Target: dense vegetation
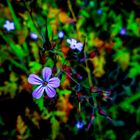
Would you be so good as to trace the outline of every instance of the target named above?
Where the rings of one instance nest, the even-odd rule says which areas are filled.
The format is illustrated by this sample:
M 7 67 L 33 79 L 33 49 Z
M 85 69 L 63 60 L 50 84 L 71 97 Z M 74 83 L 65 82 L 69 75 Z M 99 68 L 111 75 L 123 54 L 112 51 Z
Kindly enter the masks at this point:
M 32 140 L 76 140 L 80 139 L 85 140 L 140 140 L 140 59 L 140 2 L 137 0 L 112 0 L 108 1 L 104 0 L 36 0 L 6 0 L 0 3 L 0 140 Z M 38 75 L 43 81 L 38 78 L 36 79 L 33 74 Z M 40 86 L 41 88 L 37 93 L 36 88 Z M 39 83 L 36 87 L 34 80 Z M 42 75 L 42 70 L 47 73 Z M 49 76 L 47 74 L 51 71 Z M 56 77 L 52 80 L 50 79 Z

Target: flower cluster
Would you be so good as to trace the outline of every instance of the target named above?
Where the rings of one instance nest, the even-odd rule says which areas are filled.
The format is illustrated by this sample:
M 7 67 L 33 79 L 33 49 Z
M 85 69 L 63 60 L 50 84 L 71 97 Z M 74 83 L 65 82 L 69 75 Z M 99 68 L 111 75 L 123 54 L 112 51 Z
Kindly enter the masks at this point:
M 70 47 L 72 50 L 76 50 L 76 49 L 80 52 L 81 52 L 83 48 L 83 44 L 81 42 L 77 42 L 77 40 L 73 39 L 67 39 L 67 43 L 71 44 L 70 45 Z

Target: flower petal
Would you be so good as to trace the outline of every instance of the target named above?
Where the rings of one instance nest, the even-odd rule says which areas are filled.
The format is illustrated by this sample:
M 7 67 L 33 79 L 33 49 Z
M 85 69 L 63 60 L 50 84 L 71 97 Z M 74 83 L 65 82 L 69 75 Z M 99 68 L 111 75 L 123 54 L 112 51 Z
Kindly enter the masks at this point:
M 48 67 L 45 67 L 42 71 L 43 80 L 48 82 L 52 73 L 52 69 Z
M 54 88 L 50 86 L 47 85 L 45 89 L 46 93 L 47 93 L 48 97 L 53 98 L 56 94 L 56 92 Z
M 69 39 L 65 40 L 67 41 L 67 43 L 71 44 L 71 40 Z
M 33 91 L 32 96 L 37 99 L 39 99 L 42 95 L 44 91 L 44 87 L 41 85 L 39 86 Z
M 77 43 L 76 47 L 80 52 L 83 48 L 83 44 L 79 42 L 80 43 Z
M 30 74 L 28 78 L 28 82 L 31 84 L 39 85 L 42 84 L 43 80 L 39 78 L 36 74 Z
M 72 38 L 71 41 L 72 44 L 76 44 L 77 42 L 77 40 Z
M 50 86 L 54 88 L 56 88 L 60 86 L 60 82 L 59 78 L 55 77 L 51 78 L 48 82 L 48 86 Z
M 70 47 L 73 51 L 74 50 L 76 49 L 75 45 L 70 45 Z

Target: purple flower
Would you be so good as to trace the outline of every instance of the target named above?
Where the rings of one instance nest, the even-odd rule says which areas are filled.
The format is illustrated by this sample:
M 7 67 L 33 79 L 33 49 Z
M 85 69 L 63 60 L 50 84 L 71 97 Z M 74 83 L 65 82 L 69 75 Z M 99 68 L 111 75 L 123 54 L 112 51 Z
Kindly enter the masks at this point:
M 71 44 L 70 45 L 70 48 L 73 50 L 77 49 L 77 50 L 81 52 L 83 48 L 83 44 L 81 42 L 77 42 L 77 40 L 73 39 L 67 39 L 67 43 Z
M 36 74 L 30 74 L 28 78 L 28 81 L 30 84 L 37 85 L 39 86 L 33 91 L 32 96 L 37 99 L 38 99 L 43 95 L 44 89 L 45 91 L 48 96 L 48 97 L 53 98 L 56 94 L 56 92 L 54 88 L 56 88 L 60 86 L 60 82 L 59 78 L 56 77 L 50 78 L 52 73 L 52 69 L 48 67 L 45 67 L 42 71 L 43 80 L 39 78 Z
M 123 27 L 120 31 L 121 36 L 122 35 L 125 35 L 126 33 L 126 29 L 124 28 Z
M 14 23 L 9 21 L 8 19 L 5 24 L 3 26 L 8 32 L 15 29 L 14 24 Z

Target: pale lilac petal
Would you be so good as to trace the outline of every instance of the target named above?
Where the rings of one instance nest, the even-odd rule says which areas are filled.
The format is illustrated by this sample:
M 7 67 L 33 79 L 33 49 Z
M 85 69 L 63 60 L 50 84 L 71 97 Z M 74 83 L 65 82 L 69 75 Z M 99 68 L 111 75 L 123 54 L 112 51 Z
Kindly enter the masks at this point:
M 78 43 L 77 42 L 77 40 L 75 39 L 71 39 L 71 43 L 74 44 Z
M 74 50 L 75 49 L 76 49 L 77 42 L 76 44 L 77 41 L 74 39 L 72 39 L 72 41 L 70 45 L 70 48 Z
M 67 43 L 71 44 L 71 40 L 69 39 L 67 39 Z
M 51 78 L 48 82 L 48 86 L 50 86 L 54 88 L 56 88 L 60 86 L 60 82 L 59 78 L 55 77 Z
M 56 94 L 56 92 L 54 88 L 50 86 L 47 85 L 45 88 L 46 94 L 47 92 L 48 97 L 53 98 Z
M 44 91 L 44 87 L 41 85 L 39 86 L 33 91 L 32 96 L 37 99 L 39 99 L 42 95 Z
M 80 43 L 77 43 L 76 47 L 80 52 L 82 50 L 83 46 L 83 44 L 79 42 Z
M 76 45 L 72 44 L 71 43 L 70 47 L 72 50 L 76 49 Z
M 43 80 L 48 82 L 50 78 L 52 73 L 52 69 L 48 67 L 45 67 L 42 71 Z
M 7 20 L 5 24 L 3 26 L 7 31 L 14 30 L 15 29 L 14 24 L 14 23 Z
M 31 84 L 39 85 L 42 84 L 43 80 L 39 78 L 36 74 L 30 74 L 28 78 L 28 82 Z
M 11 23 L 10 25 L 10 29 L 13 30 L 14 30 L 14 23 Z

